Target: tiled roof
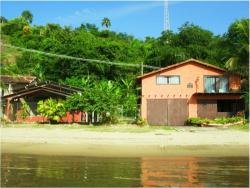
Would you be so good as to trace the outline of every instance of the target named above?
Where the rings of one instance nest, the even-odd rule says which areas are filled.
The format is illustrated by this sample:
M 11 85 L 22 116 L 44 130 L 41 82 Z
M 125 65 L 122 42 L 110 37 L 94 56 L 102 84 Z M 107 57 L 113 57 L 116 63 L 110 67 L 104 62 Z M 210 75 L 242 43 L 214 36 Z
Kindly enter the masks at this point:
M 25 83 L 29 84 L 30 83 L 36 79 L 36 77 L 32 76 L 16 76 L 4 75 L 0 75 L 0 80 L 4 83 Z
M 158 70 L 153 71 L 145 74 L 138 77 L 137 78 L 139 79 L 152 75 L 156 74 L 169 69 L 174 68 L 181 65 L 192 62 L 194 62 L 205 66 L 208 67 L 224 72 L 226 72 L 226 70 L 219 67 L 215 66 L 211 64 L 206 63 L 195 59 L 190 59 L 183 61 L 163 68 L 162 68 Z

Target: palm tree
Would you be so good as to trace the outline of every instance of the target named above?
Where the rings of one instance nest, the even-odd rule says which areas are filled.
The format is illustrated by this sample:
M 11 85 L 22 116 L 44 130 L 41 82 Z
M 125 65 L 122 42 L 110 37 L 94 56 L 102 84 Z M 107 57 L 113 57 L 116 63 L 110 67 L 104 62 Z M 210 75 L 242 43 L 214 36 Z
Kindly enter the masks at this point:
M 231 43 L 233 47 L 232 55 L 227 61 L 225 64 L 226 68 L 230 69 L 229 70 L 243 74 L 243 76 L 247 76 L 248 78 L 248 72 L 249 52 L 249 20 L 247 19 L 243 19 L 237 21 L 230 26 L 228 34 L 228 39 Z
M 32 23 L 33 19 L 33 14 L 28 10 L 26 10 L 22 12 L 21 16 L 24 18 L 26 18 L 24 19 L 30 23 Z
M 103 18 L 102 22 L 102 26 L 107 28 L 105 29 L 107 29 L 111 26 L 111 22 L 109 18 L 105 17 L 106 18 Z
M 8 21 L 4 16 L 0 16 L 0 23 L 6 23 Z

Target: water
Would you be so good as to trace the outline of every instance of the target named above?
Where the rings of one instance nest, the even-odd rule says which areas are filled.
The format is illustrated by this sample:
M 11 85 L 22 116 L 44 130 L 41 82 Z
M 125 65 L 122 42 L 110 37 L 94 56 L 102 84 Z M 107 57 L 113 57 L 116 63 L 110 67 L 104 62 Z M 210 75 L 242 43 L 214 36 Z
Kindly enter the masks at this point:
M 2 154 L 1 177 L 1 186 L 14 187 L 74 187 L 119 187 L 157 186 L 174 187 L 182 187 L 180 186 L 190 187 L 248 187 L 248 169 L 249 165 L 247 157 L 214 157 L 210 158 L 202 157 L 152 157 L 130 158 L 107 158 L 85 157 L 59 156 L 44 156 L 36 155 L 8 154 Z

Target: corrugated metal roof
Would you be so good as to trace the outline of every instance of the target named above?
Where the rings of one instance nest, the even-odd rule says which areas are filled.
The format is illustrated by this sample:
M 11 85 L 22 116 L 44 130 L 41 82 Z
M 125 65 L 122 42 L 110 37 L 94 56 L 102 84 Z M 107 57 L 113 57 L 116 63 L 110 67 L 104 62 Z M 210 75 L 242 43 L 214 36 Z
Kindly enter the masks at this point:
M 30 83 L 36 79 L 36 77 L 32 76 L 18 76 L 4 75 L 0 75 L 0 80 L 4 83 L 25 83 L 29 84 Z
M 22 89 L 12 94 L 7 95 L 2 97 L 3 99 L 10 98 L 20 98 L 20 97 L 28 95 L 32 93 L 35 93 L 40 90 L 41 91 L 45 91 L 60 95 L 67 96 L 69 96 L 75 93 L 79 93 L 82 92 L 82 89 L 76 87 L 72 87 L 67 85 L 58 84 L 54 82 L 46 81 L 44 82 L 33 83 L 29 85 L 28 85 Z

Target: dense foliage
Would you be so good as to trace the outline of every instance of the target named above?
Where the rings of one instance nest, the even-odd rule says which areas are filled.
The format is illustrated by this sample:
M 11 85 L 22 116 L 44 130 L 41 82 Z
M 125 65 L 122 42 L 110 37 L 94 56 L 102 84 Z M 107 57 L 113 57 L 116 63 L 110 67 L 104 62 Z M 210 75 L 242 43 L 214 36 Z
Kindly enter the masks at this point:
M 246 93 L 245 99 L 248 95 L 249 35 L 249 19 L 236 20 L 229 28 L 225 34 L 221 36 L 216 36 L 211 32 L 196 25 L 190 23 L 186 23 L 182 25 L 177 33 L 171 31 L 162 33 L 159 38 L 148 37 L 144 40 L 139 40 L 125 33 L 117 33 L 110 30 L 111 22 L 107 17 L 102 20 L 102 24 L 105 28 L 101 30 L 92 24 L 86 23 L 75 28 L 67 27 L 62 27 L 58 24 L 48 23 L 46 26 L 30 25 L 33 20 L 33 14 L 28 11 L 24 11 L 21 16 L 14 19 L 8 20 L 1 16 L 1 30 L 2 42 L 25 48 L 38 50 L 55 54 L 65 55 L 82 58 L 102 60 L 119 63 L 132 64 L 144 64 L 163 67 L 190 58 L 194 58 L 228 69 L 233 72 L 239 73 L 246 79 L 244 89 Z M 90 111 L 92 110 L 101 112 L 107 110 L 111 113 L 115 113 L 118 107 L 123 109 L 126 114 L 134 116 L 137 112 L 136 108 L 137 102 L 136 78 L 140 73 L 140 67 L 131 67 L 102 64 L 95 62 L 91 62 L 62 58 L 46 56 L 38 53 L 24 52 L 20 55 L 15 55 L 15 61 L 11 63 L 3 52 L 1 67 L 2 74 L 14 74 L 33 75 L 42 80 L 50 80 L 67 84 L 83 88 L 85 91 L 83 96 L 76 95 L 71 97 L 68 103 L 68 107 L 72 110 L 84 109 Z M 1 50 L 8 52 L 7 47 Z M 152 71 L 149 69 L 144 69 L 144 71 Z
M 38 105 L 37 110 L 42 116 L 47 117 L 50 122 L 58 122 L 65 114 L 66 116 L 66 112 L 63 101 L 52 99 L 50 98 L 44 101 L 42 100 L 38 102 Z
M 65 106 L 68 111 L 74 112 L 81 111 L 90 113 L 94 112 L 101 115 L 102 121 L 106 121 L 108 117 L 107 116 L 111 118 L 123 115 L 128 116 L 135 116 L 137 111 L 136 100 L 137 98 L 133 91 L 130 87 L 130 85 L 124 85 L 115 83 L 117 82 L 109 81 L 103 80 L 96 82 L 92 85 L 86 85 L 84 92 L 80 94 L 76 94 L 69 97 L 67 99 L 65 102 Z M 124 79 L 123 81 L 127 83 Z

